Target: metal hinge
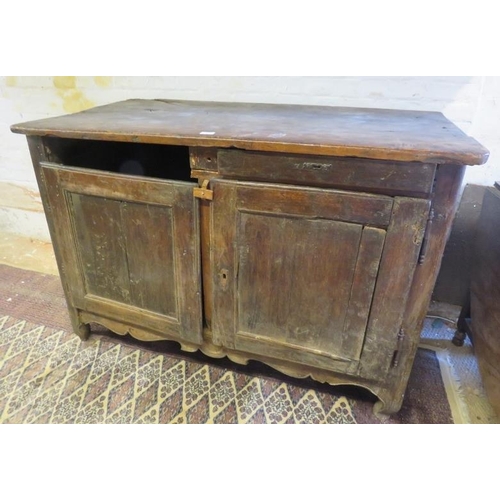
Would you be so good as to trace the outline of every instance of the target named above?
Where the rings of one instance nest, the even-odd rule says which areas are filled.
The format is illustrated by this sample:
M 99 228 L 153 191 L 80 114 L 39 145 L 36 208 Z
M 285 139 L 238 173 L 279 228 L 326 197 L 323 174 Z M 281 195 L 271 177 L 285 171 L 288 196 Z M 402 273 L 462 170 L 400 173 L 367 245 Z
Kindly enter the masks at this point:
M 425 231 L 423 239 L 420 253 L 418 261 L 419 265 L 424 263 L 427 254 L 429 243 L 430 238 L 429 237 L 432 227 L 435 215 L 434 208 L 430 208 L 429 214 Z
M 397 336 L 397 345 L 393 355 L 391 366 L 394 368 L 398 366 L 402 352 L 403 343 L 405 335 L 405 331 L 401 328 Z
M 194 198 L 195 197 L 200 199 L 209 200 L 213 200 L 213 191 L 209 189 L 208 188 L 209 180 L 205 179 L 202 183 L 201 187 L 197 187 L 193 189 Z

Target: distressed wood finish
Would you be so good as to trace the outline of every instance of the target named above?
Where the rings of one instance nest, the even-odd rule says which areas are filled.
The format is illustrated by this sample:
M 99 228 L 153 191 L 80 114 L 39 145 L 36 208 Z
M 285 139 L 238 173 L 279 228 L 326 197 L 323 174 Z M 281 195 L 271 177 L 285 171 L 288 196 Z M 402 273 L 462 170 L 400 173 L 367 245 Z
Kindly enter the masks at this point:
M 218 152 L 217 171 L 224 178 L 241 180 L 290 183 L 300 185 L 339 188 L 355 191 L 364 191 L 392 195 L 403 195 L 426 198 L 431 193 L 436 165 L 398 162 L 386 162 L 356 159 L 333 158 L 317 156 L 286 155 L 269 153 L 247 152 L 230 150 Z
M 313 188 L 294 187 L 283 185 L 266 185 L 254 183 L 233 183 L 229 181 L 216 180 L 211 185 L 226 185 L 245 186 L 239 191 L 238 208 L 247 211 L 255 210 L 272 214 L 287 214 L 320 219 L 333 217 L 337 220 L 372 225 L 380 227 L 387 227 L 390 221 L 393 202 L 392 198 L 384 196 L 346 192 Z
M 171 208 L 146 204 L 126 203 L 121 206 L 122 231 L 125 248 L 127 252 L 126 260 L 128 269 L 130 303 L 135 304 L 140 308 L 148 310 L 174 318 L 178 318 L 176 291 L 172 284 L 176 283 L 175 244 L 175 232 L 173 212 Z
M 70 283 L 72 279 L 78 279 L 78 273 L 76 268 L 68 267 L 67 260 L 64 247 L 61 248 L 57 243 L 57 227 L 53 217 L 48 195 L 48 186 L 42 172 L 41 162 L 53 160 L 49 155 L 41 137 L 27 137 L 28 146 L 45 212 L 46 218 L 54 249 L 57 264 L 62 283 L 68 309 L 70 320 L 74 331 L 82 340 L 86 340 L 89 336 L 90 332 L 90 327 L 81 317 L 81 312 L 74 306 L 72 298 L 72 292 L 70 289 Z
M 191 147 L 190 150 L 190 166 L 192 171 L 201 171 L 206 174 L 208 173 L 212 174 L 217 173 L 218 169 L 218 152 L 217 148 L 199 147 Z
M 363 348 L 360 375 L 368 377 L 374 376 L 385 379 L 393 359 L 394 352 L 398 349 L 397 342 L 397 337 L 402 325 L 405 307 L 409 295 L 426 225 L 430 202 L 426 200 L 406 198 L 396 198 L 391 223 L 388 229 L 383 252 L 370 314 L 370 319 Z
M 200 342 L 202 328 L 199 241 L 199 228 L 197 206 L 192 196 L 192 184 L 164 181 L 151 181 L 136 177 L 92 172 L 43 162 L 40 169 L 47 184 L 47 197 L 56 223 L 55 238 L 63 253 L 65 263 L 75 271 L 68 278 L 72 303 L 75 307 L 116 319 L 122 318 L 134 325 L 147 323 L 148 327 L 158 332 L 167 331 L 192 342 Z
M 350 359 L 359 359 L 364 339 L 369 313 L 371 308 L 376 281 L 379 270 L 381 256 L 386 236 L 386 230 L 364 226 L 358 251 L 356 266 L 351 287 L 348 307 L 342 331 L 342 350 Z
M 361 226 L 332 220 L 316 220 L 272 216 L 241 213 L 238 220 L 236 250 L 237 281 L 235 290 L 237 305 L 236 333 L 229 347 L 264 354 L 270 345 L 284 349 L 277 357 L 287 359 L 292 350 L 311 354 L 333 359 L 346 358 L 340 346 L 341 337 L 332 333 L 342 331 L 349 300 L 351 285 L 356 264 L 356 256 L 362 230 Z M 312 288 L 316 289 L 313 295 L 309 293 Z M 330 244 L 335 239 L 335 245 Z
M 199 350 L 215 358 L 226 356 L 241 364 L 255 358 L 293 377 L 309 377 L 332 384 L 353 384 L 365 387 L 380 398 L 375 410 L 382 417 L 400 409 L 418 343 L 420 332 L 460 194 L 464 164 L 482 164 L 489 153 L 438 113 L 279 105 L 130 100 L 71 115 L 13 126 L 12 131 L 29 135 L 28 141 L 74 330 L 83 339 L 88 338 L 90 321 L 99 323 L 121 335 L 129 334 L 143 341 L 173 340 L 188 352 Z
M 317 106 L 158 100 L 140 100 L 136 99 L 98 107 L 74 114 L 11 126 L 13 132 L 30 135 L 161 144 L 228 148 L 233 147 L 249 150 L 304 154 L 356 157 L 408 162 L 467 164 L 472 165 L 485 163 L 490 153 L 476 141 L 465 134 L 439 112 L 408 111 Z
M 401 406 L 420 338 L 420 334 L 429 305 L 433 289 L 438 273 L 444 249 L 450 233 L 454 216 L 458 207 L 462 182 L 465 170 L 465 166 L 451 166 L 445 165 L 438 168 L 436 176 L 432 205 L 435 214 L 432 229 L 427 235 L 429 240 L 426 259 L 420 264 L 416 266 L 413 276 L 411 288 L 404 312 L 402 326 L 405 336 L 397 347 L 397 338 L 392 339 L 393 350 L 398 347 L 399 351 L 399 363 L 389 371 L 385 380 L 385 386 L 378 393 L 380 400 L 375 407 L 375 412 L 382 417 L 398 412 Z
M 128 268 L 123 265 L 127 260 L 127 250 L 125 246 L 125 239 L 122 230 L 124 223 L 122 219 L 122 202 L 95 196 L 90 196 L 66 191 L 63 195 L 70 211 L 70 222 L 74 222 L 74 237 L 78 251 L 79 264 L 83 275 L 87 293 L 117 301 L 130 303 L 130 285 Z M 51 170 L 45 173 L 49 181 L 53 178 Z
M 496 187 L 486 189 L 477 231 L 477 237 L 475 246 L 474 265 L 472 269 L 471 292 L 471 316 L 474 339 L 474 346 L 478 361 L 484 386 L 489 400 L 496 413 L 500 416 L 500 307 L 500 239 L 499 235 L 500 221 L 500 190 Z
M 217 249 L 212 264 L 214 275 L 214 334 L 226 348 L 265 355 L 273 351 L 273 356 L 280 359 L 358 374 L 367 379 L 383 381 L 389 369 L 395 345 L 419 252 L 429 209 L 430 201 L 410 198 L 396 198 L 393 210 L 391 198 L 362 195 L 353 198 L 350 193 L 336 191 L 273 185 L 263 185 L 217 180 L 212 183 L 215 198 L 212 248 Z M 372 207 L 379 202 L 384 209 L 373 210 L 371 219 L 358 215 L 367 213 L 365 205 Z M 387 232 L 369 225 L 380 225 L 380 215 L 390 208 L 385 221 Z M 386 352 L 384 356 L 374 354 L 376 349 Z M 313 196 L 318 205 L 308 203 Z M 349 206 L 350 219 L 344 211 Z

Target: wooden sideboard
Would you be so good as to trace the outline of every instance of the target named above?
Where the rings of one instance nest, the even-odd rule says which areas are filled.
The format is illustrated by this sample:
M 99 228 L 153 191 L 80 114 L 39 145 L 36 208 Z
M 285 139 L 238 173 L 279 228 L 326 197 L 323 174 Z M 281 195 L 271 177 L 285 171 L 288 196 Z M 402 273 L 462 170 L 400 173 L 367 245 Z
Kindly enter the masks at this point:
M 334 384 L 353 384 L 367 388 L 380 398 L 374 409 L 379 416 L 397 412 L 401 406 L 430 297 L 460 195 L 465 166 L 485 163 L 489 152 L 446 119 L 442 113 L 308 106 L 153 100 L 129 100 L 70 115 L 14 125 L 12 131 L 26 134 L 51 234 L 74 330 L 84 340 L 90 334 L 89 323 L 99 323 L 119 334 L 129 334 L 141 340 L 175 340 L 187 351 L 200 350 L 212 357 L 226 356 L 240 364 L 257 359 L 287 374 Z

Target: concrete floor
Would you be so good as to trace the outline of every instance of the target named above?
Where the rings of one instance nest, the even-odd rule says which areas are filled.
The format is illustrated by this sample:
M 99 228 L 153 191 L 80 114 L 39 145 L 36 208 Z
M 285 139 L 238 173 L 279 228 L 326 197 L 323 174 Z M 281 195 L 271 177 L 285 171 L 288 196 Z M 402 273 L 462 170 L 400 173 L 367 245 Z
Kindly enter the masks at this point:
M 46 274 L 59 275 L 52 245 L 51 243 L 3 232 L 0 236 L 0 263 L 19 268 L 40 272 Z
M 439 352 L 438 358 L 441 364 L 443 377 L 455 422 L 460 423 L 500 423 L 500 419 L 496 417 L 485 395 L 472 346 L 468 340 L 463 348 L 458 348 L 451 343 L 454 330 L 435 317 L 426 319 L 421 340 L 422 347 L 430 348 Z M 58 275 L 58 271 L 51 243 L 7 233 L 0 233 L 0 263 L 47 274 Z

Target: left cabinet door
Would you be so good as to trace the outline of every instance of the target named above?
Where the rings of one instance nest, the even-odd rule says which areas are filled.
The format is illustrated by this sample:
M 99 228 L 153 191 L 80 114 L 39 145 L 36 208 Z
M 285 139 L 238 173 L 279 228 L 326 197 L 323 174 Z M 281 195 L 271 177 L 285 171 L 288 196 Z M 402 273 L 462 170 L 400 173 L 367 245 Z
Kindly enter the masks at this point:
M 166 339 L 179 339 L 199 344 L 202 340 L 202 311 L 198 206 L 193 194 L 193 183 L 161 180 L 68 167 L 42 162 L 41 171 L 48 195 L 48 209 L 55 225 L 55 239 L 61 255 L 68 294 L 75 308 L 109 319 L 136 326 L 164 335 Z

